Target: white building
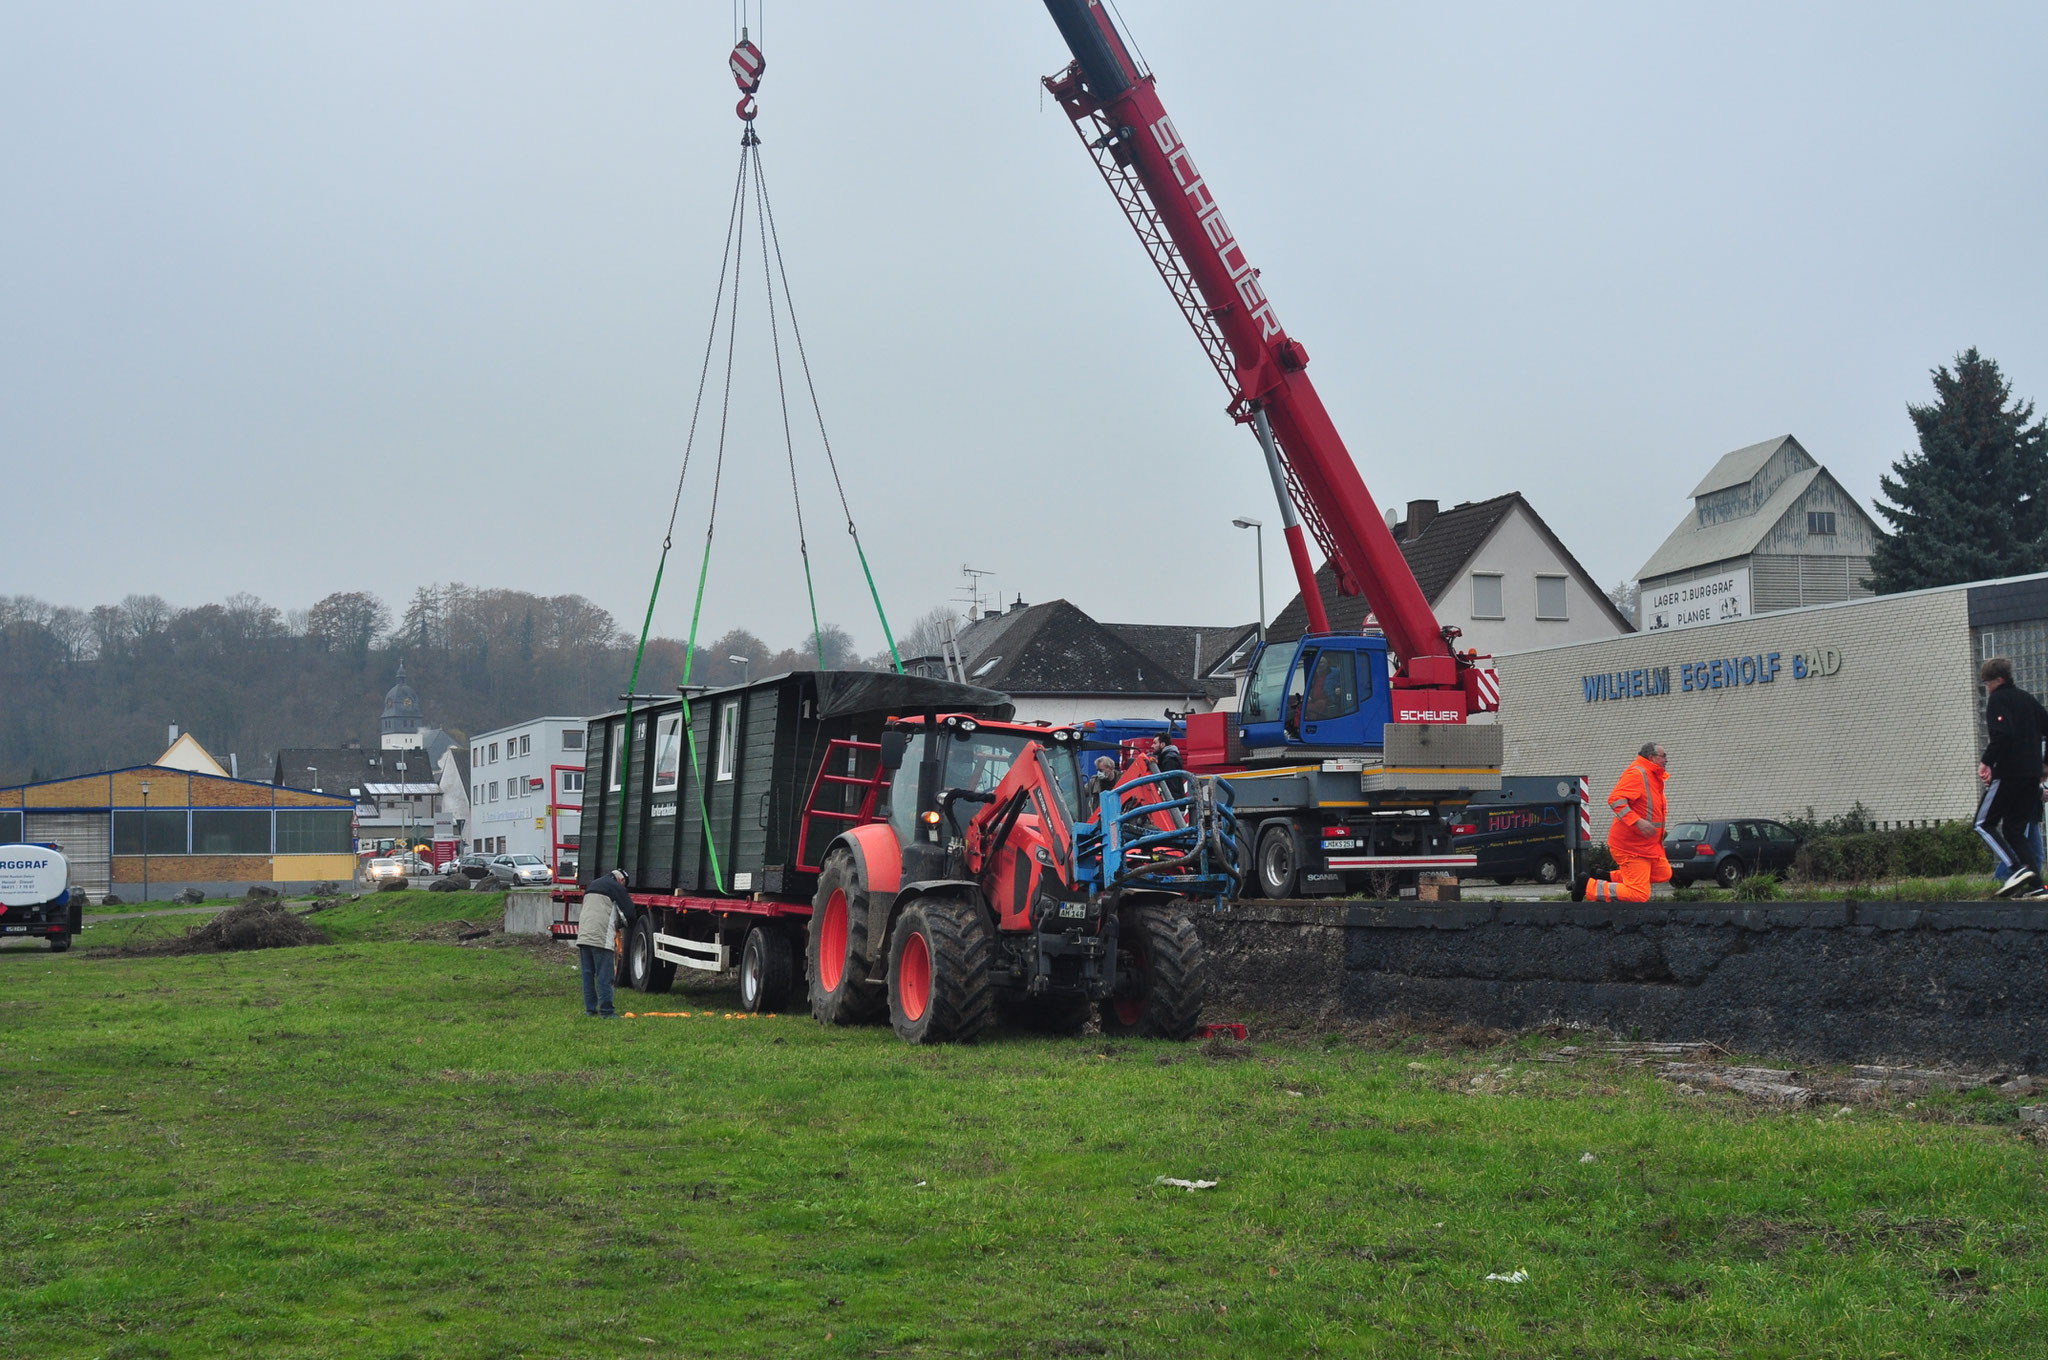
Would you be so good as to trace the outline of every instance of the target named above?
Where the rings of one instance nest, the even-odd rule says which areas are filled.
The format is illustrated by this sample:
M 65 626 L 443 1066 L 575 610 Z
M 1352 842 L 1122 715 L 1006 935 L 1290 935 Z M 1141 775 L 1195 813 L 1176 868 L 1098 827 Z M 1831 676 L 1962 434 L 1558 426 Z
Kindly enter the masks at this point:
M 469 740 L 470 816 L 466 832 L 467 848 L 474 853 L 534 854 L 555 869 L 558 878 L 574 877 L 583 792 L 585 721 L 582 717 L 543 717 L 486 732 Z
M 1693 492 L 1694 507 L 1639 571 L 1641 627 L 1646 631 L 1686 628 L 1765 613 L 1870 596 L 1865 580 L 1882 530 L 1853 498 L 1790 434 L 1732 451 L 1720 458 Z
M 1490 655 L 1620 635 L 1632 632 L 1630 623 L 1519 492 L 1441 510 L 1435 500 L 1410 501 L 1406 520 L 1390 519 L 1389 528 L 1439 622 L 1461 630 L 1457 645 Z M 1355 634 L 1364 625 L 1368 607 L 1365 597 L 1340 594 L 1334 570 L 1326 564 L 1316 575 L 1332 631 Z M 1308 616 L 1297 593 L 1268 629 L 1271 640 L 1292 642 L 1305 632 Z
M 1610 819 L 1604 796 L 1644 742 L 1661 741 L 1671 753 L 1670 820 L 1728 817 L 1834 816 L 1860 803 L 1879 823 L 1924 823 L 1969 818 L 1981 793 L 1975 773 L 1982 745 L 1977 666 L 1995 654 L 2012 658 L 2019 687 L 2037 695 L 2048 689 L 2048 574 L 1856 599 L 1688 628 L 1660 630 L 1499 656 L 1507 775 L 1586 776 L 1592 781 L 1595 836 L 1604 836 Z

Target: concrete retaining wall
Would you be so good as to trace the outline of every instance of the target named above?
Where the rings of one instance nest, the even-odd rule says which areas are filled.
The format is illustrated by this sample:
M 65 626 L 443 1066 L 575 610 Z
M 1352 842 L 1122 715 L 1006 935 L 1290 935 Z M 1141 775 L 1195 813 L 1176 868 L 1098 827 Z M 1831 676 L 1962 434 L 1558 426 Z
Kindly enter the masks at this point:
M 1212 966 L 1212 1011 L 1286 1012 L 1353 1020 L 1401 1016 L 1520 1029 L 1557 1021 L 1593 1025 L 1648 1039 L 1711 1039 L 1740 1051 L 1835 1061 L 1989 1064 L 2019 1071 L 2048 1071 L 2048 907 L 1980 903 L 1842 903 L 1615 907 L 1498 903 L 1430 907 L 1353 904 L 1245 904 L 1199 921 Z
M 549 934 L 550 924 L 557 918 L 557 907 L 552 898 L 550 889 L 515 889 L 506 892 L 503 931 L 508 934 Z M 570 921 L 577 920 L 578 905 L 572 903 L 568 909 Z

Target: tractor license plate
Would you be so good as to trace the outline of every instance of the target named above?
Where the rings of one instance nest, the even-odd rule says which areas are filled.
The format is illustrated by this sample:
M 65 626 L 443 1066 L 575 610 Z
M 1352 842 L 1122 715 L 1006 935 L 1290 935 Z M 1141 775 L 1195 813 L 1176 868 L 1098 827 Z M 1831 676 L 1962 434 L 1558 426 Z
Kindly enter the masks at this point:
M 1071 919 L 1080 920 L 1086 918 L 1086 905 L 1082 903 L 1068 903 L 1061 906 L 1059 913 L 1060 919 Z

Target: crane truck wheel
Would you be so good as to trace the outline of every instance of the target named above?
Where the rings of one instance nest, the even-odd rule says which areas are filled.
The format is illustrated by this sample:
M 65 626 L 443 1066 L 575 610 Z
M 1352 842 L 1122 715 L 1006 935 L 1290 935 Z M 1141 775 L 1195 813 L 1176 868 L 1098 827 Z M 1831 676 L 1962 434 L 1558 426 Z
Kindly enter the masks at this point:
M 1254 868 L 1259 894 L 1268 899 L 1286 899 L 1295 897 L 1301 859 L 1299 841 L 1292 823 L 1283 819 L 1267 823 L 1259 833 Z
M 811 1012 L 822 1023 L 840 1025 L 863 1023 L 878 1017 L 887 1001 L 880 989 L 869 986 L 868 941 L 869 898 L 852 854 L 842 849 L 828 853 L 814 896 L 806 953 L 806 970 Z
M 794 988 L 794 953 L 789 936 L 784 931 L 756 926 L 749 931 L 743 946 L 740 963 L 740 988 L 742 1004 L 747 1011 L 758 1014 L 780 1012 L 786 1007 Z
M 1015 992 L 998 992 L 996 996 L 996 1016 L 1004 1025 L 1053 1035 L 1070 1036 L 1081 1034 L 1095 1009 L 1085 996 L 1071 993 L 1048 994 L 1034 997 Z
M 1206 996 L 1207 970 L 1203 947 L 1190 915 L 1183 906 L 1149 905 L 1126 909 L 1120 914 L 1117 990 L 1100 1004 L 1101 1029 L 1106 1034 L 1184 1040 L 1195 1032 Z
M 987 914 L 975 901 L 936 897 L 920 898 L 904 909 L 891 933 L 888 994 L 891 1022 L 898 1037 L 908 1043 L 972 1042 L 989 1023 L 993 1008 L 993 989 L 989 975 L 996 944 Z

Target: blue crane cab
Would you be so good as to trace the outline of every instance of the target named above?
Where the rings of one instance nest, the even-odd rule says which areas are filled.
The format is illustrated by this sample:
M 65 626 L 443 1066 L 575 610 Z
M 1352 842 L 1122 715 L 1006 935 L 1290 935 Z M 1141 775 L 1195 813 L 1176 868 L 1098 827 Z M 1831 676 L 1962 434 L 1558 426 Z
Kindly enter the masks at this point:
M 1254 752 L 1380 749 L 1384 743 L 1383 729 L 1392 719 L 1386 640 L 1381 635 L 1309 635 L 1293 643 L 1264 643 L 1254 657 L 1235 721 L 1244 747 Z

